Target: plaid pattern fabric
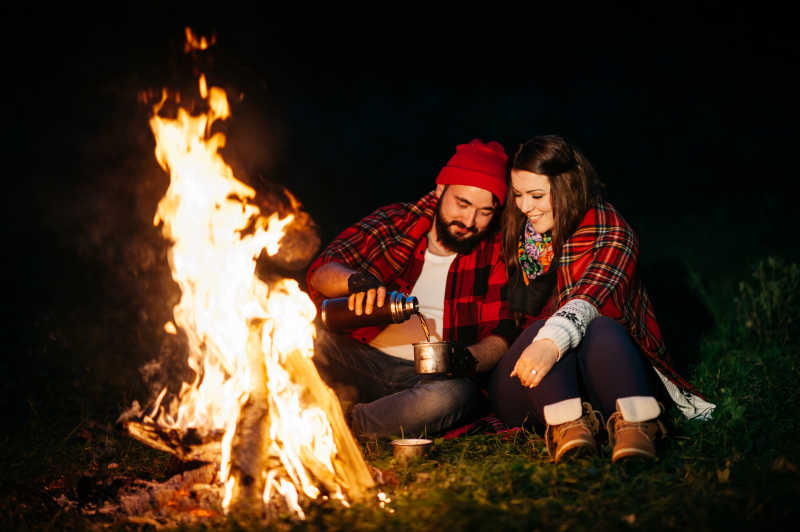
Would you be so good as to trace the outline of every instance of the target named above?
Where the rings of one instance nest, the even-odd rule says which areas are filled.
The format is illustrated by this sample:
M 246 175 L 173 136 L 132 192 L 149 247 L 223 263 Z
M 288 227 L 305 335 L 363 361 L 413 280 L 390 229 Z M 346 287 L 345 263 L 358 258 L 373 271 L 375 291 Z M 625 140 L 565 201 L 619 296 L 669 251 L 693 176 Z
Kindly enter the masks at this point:
M 634 231 L 611 204 L 601 201 L 587 212 L 574 234 L 564 243 L 557 276 L 557 307 L 572 299 L 585 299 L 594 305 L 602 315 L 613 318 L 623 325 L 654 366 L 683 392 L 702 396 L 684 379 L 673 368 L 646 290 L 637 274 L 638 240 Z
M 370 273 L 383 282 L 387 289 L 409 293 L 421 273 L 427 241 L 426 236 L 432 225 L 438 199 L 432 191 L 415 203 L 396 203 L 377 210 L 359 222 L 343 231 L 312 263 L 307 274 L 307 281 L 317 269 L 328 262 L 338 262 L 354 269 Z M 500 234 L 496 233 L 480 243 L 469 255 L 458 255 L 450 267 L 445 293 L 443 327 L 443 338 L 471 345 L 491 334 L 501 335 L 509 344 L 514 340 L 515 329 L 503 288 L 508 279 L 500 254 Z M 369 342 L 382 328 L 366 327 L 352 332 L 353 337 L 363 342 Z M 318 306 L 324 297 L 311 288 L 308 282 L 310 295 Z
M 455 428 L 450 430 L 443 435 L 443 439 L 451 439 L 463 436 L 470 436 L 480 434 L 500 434 L 519 430 L 519 426 L 510 429 L 498 418 L 494 414 L 490 414 L 477 420 Z

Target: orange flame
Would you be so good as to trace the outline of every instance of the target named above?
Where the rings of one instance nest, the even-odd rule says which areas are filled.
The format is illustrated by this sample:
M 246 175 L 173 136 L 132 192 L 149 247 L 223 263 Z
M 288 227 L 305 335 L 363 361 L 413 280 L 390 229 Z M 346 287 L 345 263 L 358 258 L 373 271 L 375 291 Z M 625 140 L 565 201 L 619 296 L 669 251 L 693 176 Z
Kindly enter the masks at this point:
M 186 40 L 184 46 L 184 52 L 187 53 L 193 50 L 205 50 L 215 43 L 215 37 L 212 35 L 210 44 L 205 35 L 198 38 L 193 32 L 190 27 L 185 27 L 185 34 Z
M 145 421 L 176 429 L 194 429 L 202 436 L 223 430 L 219 480 L 226 486 L 223 506 L 227 512 L 238 481 L 231 471 L 232 452 L 237 426 L 247 401 L 264 396 L 269 418 L 266 452 L 282 466 L 260 472 L 264 483 L 263 502 L 278 494 L 299 517 L 304 515 L 299 503 L 301 495 L 315 500 L 321 493 L 318 483 L 323 482 L 329 497 L 345 501 L 346 478 L 351 476 L 334 462 L 340 451 L 328 411 L 314 403 L 304 382 L 298 382 L 296 373 L 312 368 L 315 306 L 294 280 L 284 279 L 268 286 L 255 275 L 256 259 L 263 249 L 274 256 L 292 216 L 265 215 L 251 202 L 256 190 L 238 180 L 218 152 L 227 141 L 221 132 L 209 135 L 214 122 L 231 116 L 226 93 L 218 87 L 208 87 L 205 76 L 200 76 L 199 91 L 208 104 L 208 112 L 193 116 L 180 107 L 175 118 L 158 116 L 167 96 L 166 90 L 149 121 L 156 140 L 155 155 L 160 165 L 170 174 L 170 184 L 156 211 L 154 223 L 173 244 L 169 256 L 173 277 L 183 293 L 164 329 L 174 335 L 177 326 L 187 334 L 190 351 L 188 363 L 197 376 L 192 384 L 184 383 L 177 398 L 168 405 L 161 404 L 167 394 L 164 388 Z M 193 37 L 187 27 L 187 43 Z M 362 479 L 362 487 L 372 484 Z

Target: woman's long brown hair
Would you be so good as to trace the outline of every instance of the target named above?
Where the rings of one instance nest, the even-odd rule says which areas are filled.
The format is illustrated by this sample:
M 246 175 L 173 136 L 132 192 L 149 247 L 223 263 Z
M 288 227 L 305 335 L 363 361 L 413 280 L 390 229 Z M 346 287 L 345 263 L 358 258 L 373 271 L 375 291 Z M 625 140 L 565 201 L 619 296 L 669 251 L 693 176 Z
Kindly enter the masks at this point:
M 602 197 L 603 185 L 593 167 L 581 152 L 562 137 L 555 135 L 536 136 L 519 146 L 512 160 L 511 169 L 525 170 L 548 177 L 551 188 L 550 192 L 553 210 L 554 226 L 552 233 L 554 252 L 554 266 L 560 256 L 564 242 L 572 235 L 583 217 L 592 205 Z M 509 185 L 503 213 L 503 257 L 510 276 L 520 267 L 517 253 L 519 237 L 527 218 L 517 207 L 509 177 Z

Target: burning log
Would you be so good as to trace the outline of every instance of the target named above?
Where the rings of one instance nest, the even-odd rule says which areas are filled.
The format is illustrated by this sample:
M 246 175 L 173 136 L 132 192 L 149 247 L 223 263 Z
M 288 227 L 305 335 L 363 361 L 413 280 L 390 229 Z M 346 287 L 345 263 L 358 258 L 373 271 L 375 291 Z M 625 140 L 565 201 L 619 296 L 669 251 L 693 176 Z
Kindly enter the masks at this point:
M 371 473 L 364 462 L 360 451 L 354 440 L 350 435 L 349 429 L 345 423 L 339 400 L 336 395 L 324 382 L 319 375 L 312 361 L 295 351 L 286 358 L 286 365 L 289 372 L 306 382 L 308 391 L 312 395 L 314 402 L 324 411 L 331 422 L 336 445 L 338 450 L 337 459 L 333 462 L 337 475 L 341 477 L 349 495 L 354 498 L 362 498 L 366 489 L 374 485 Z M 327 475 L 324 472 L 316 475 L 323 481 Z
M 122 424 L 123 429 L 127 431 L 132 437 L 143 443 L 159 450 L 171 453 L 183 461 L 215 462 L 221 454 L 221 440 L 223 436 L 223 431 L 216 431 L 202 436 L 196 428 L 191 428 L 184 430 L 163 427 L 152 423 L 145 423 L 138 421 L 127 421 Z
M 226 496 L 230 498 L 229 509 L 237 513 L 260 517 L 263 511 L 262 496 L 264 492 L 265 480 L 261 472 L 267 470 L 269 417 L 267 386 L 267 375 L 261 345 L 261 335 L 264 322 L 251 324 L 247 347 L 247 370 L 250 376 L 244 403 L 232 437 L 230 470 Z
M 251 202 L 257 206 L 261 212 L 276 212 L 282 219 L 291 216 L 292 220 L 284 229 L 284 235 L 279 248 L 275 254 L 271 255 L 265 251 L 260 254 L 258 261 L 259 274 L 272 274 L 276 271 L 293 272 L 299 271 L 306 267 L 314 257 L 319 249 L 321 241 L 317 227 L 308 213 L 302 210 L 300 203 L 288 189 L 277 185 L 268 183 L 262 183 L 262 187 Z
M 213 484 L 218 471 L 217 465 L 210 464 L 175 475 L 166 482 L 160 483 L 141 481 L 133 487 L 121 490 L 119 497 L 119 510 L 130 516 L 140 516 L 149 514 L 161 517 L 165 510 L 175 506 L 180 499 L 188 497 L 194 500 L 190 511 L 201 516 L 216 513 L 214 507 L 219 505 L 219 489 L 214 489 Z M 198 492 L 207 492 L 204 497 L 198 496 Z

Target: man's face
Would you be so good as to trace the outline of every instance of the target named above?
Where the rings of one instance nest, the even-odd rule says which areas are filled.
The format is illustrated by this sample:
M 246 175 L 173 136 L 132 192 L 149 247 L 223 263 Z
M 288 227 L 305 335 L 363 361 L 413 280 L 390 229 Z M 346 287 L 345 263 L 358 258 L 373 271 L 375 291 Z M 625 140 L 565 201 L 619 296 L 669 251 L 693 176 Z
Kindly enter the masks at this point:
M 438 204 L 435 223 L 439 242 L 446 248 L 455 252 L 465 254 L 471 252 L 477 244 L 487 236 L 489 226 L 497 209 L 491 192 L 477 187 L 466 185 L 437 185 L 436 193 L 440 200 Z

